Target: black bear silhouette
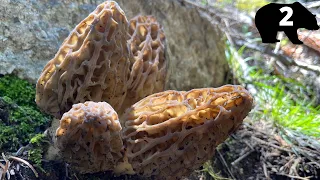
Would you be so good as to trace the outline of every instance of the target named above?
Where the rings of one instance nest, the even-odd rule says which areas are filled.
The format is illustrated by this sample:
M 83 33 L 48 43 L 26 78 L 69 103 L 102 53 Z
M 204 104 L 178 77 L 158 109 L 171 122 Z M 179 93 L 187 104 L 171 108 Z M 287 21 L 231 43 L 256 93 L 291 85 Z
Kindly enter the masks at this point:
M 297 2 L 290 4 L 285 4 L 271 3 L 264 6 L 257 11 L 255 18 L 255 23 L 258 30 L 262 39 L 262 43 L 275 43 L 280 41 L 276 37 L 278 31 L 284 31 L 284 32 L 293 44 L 303 44 L 303 42 L 298 39 L 297 32 L 297 28 L 305 28 L 309 30 L 318 30 L 319 28 L 315 15 L 306 9 L 303 5 Z

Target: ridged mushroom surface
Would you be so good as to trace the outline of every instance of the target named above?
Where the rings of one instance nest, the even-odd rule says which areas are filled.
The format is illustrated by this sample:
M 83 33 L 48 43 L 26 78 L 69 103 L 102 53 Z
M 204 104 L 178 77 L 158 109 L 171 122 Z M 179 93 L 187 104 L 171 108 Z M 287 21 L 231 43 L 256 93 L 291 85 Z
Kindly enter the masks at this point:
M 129 29 L 130 39 L 128 42 L 132 51 L 133 55 L 130 61 L 130 77 L 128 83 L 128 93 L 122 110 L 133 104 L 138 101 L 145 97 L 154 93 L 160 92 L 164 90 L 167 75 L 168 71 L 168 60 L 165 54 L 165 37 L 163 29 L 161 25 L 157 21 L 155 17 L 151 16 L 145 16 L 139 15 L 129 21 Z
M 75 104 L 80 102 L 91 101 L 99 102 L 100 101 L 106 101 L 117 110 L 121 107 L 127 91 L 127 83 L 129 75 L 129 58 L 131 54 L 127 42 L 129 38 L 128 31 L 128 23 L 125 14 L 115 1 L 106 1 L 98 6 L 90 15 L 80 22 L 64 41 L 54 58 L 47 63 L 37 83 L 36 90 L 36 101 L 38 106 L 46 112 L 59 118 Z
M 72 109 L 65 113 L 60 121 L 60 125 L 56 131 L 56 145 L 59 149 L 63 158 L 63 160 L 71 164 L 71 166 L 81 173 L 91 173 L 112 170 L 122 161 L 123 155 L 123 143 L 120 135 L 121 127 L 117 113 L 114 110 L 110 105 L 105 102 L 90 102 L 81 103 L 73 105 Z
M 154 94 L 145 98 L 128 108 L 121 120 L 123 129 L 122 134 L 126 150 L 126 155 L 134 170 L 137 174 L 148 177 L 153 176 L 159 179 L 178 179 L 191 173 L 214 155 L 215 148 L 227 138 L 230 133 L 237 129 L 252 108 L 253 104 L 253 99 L 249 92 L 240 86 L 234 85 L 227 85 L 217 88 L 212 88 L 194 89 L 187 92 L 183 91 L 167 91 Z

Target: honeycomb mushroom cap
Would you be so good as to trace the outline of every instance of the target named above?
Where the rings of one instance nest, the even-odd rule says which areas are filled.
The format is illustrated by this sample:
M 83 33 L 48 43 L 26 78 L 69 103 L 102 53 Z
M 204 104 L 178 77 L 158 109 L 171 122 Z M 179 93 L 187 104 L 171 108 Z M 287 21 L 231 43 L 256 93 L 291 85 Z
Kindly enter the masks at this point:
M 143 99 L 135 104 L 126 111 L 122 118 L 122 127 L 124 127 L 122 134 L 126 149 L 126 155 L 134 170 L 140 175 L 149 177 L 154 175 L 160 179 L 176 179 L 187 175 L 199 167 L 206 161 L 214 155 L 216 146 L 225 140 L 229 134 L 235 131 L 252 108 L 253 100 L 251 95 L 241 86 L 226 85 L 219 88 L 211 88 L 195 89 L 187 92 L 183 91 L 167 91 L 151 95 Z
M 72 105 L 80 102 L 91 101 L 99 102 L 100 101 L 106 101 L 110 104 L 117 110 L 120 108 L 127 92 L 127 83 L 129 75 L 129 58 L 131 54 L 127 41 L 129 39 L 128 30 L 128 22 L 124 13 L 115 1 L 106 1 L 98 6 L 90 15 L 80 22 L 64 41 L 54 58 L 48 62 L 38 80 L 36 88 L 36 101 L 38 106 L 46 112 L 60 119 L 62 114 L 70 109 Z
M 105 102 L 96 102 L 88 101 L 90 102 L 81 103 L 73 105 L 72 109 L 65 113 L 60 121 L 60 125 L 56 131 L 56 139 L 55 144 L 60 151 L 61 155 L 65 161 L 71 164 L 73 168 L 74 168 L 82 173 L 91 173 L 109 170 L 113 170 L 122 159 L 123 155 L 123 144 L 120 132 L 122 130 L 117 114 L 111 106 Z
M 130 77 L 128 83 L 128 93 L 122 110 L 140 100 L 145 97 L 154 93 L 160 92 L 164 90 L 168 71 L 168 60 L 165 55 L 165 37 L 163 29 L 161 25 L 157 21 L 155 17 L 151 16 L 144 16 L 140 15 L 135 17 L 129 21 L 129 29 L 130 39 L 128 42 L 130 46 L 133 55 L 130 61 Z

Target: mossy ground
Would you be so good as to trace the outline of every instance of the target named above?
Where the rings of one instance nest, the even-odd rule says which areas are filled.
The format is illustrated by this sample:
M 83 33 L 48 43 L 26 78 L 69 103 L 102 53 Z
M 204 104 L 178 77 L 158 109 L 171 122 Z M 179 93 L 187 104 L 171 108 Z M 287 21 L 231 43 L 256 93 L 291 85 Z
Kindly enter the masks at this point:
M 42 133 L 34 136 L 30 141 L 31 148 L 28 152 L 28 159 L 32 162 L 33 162 L 36 167 L 42 171 L 45 172 L 45 171 L 42 167 L 42 161 L 44 152 L 46 151 L 48 146 L 46 145 L 49 145 L 50 141 L 47 139 L 48 137 Z
M 41 112 L 38 108 L 35 102 L 35 85 L 11 75 L 6 75 L 0 77 L 0 143 L 0 152 L 10 152 L 17 151 L 21 147 L 27 145 L 32 138 L 37 134 L 41 133 L 50 125 L 51 117 Z

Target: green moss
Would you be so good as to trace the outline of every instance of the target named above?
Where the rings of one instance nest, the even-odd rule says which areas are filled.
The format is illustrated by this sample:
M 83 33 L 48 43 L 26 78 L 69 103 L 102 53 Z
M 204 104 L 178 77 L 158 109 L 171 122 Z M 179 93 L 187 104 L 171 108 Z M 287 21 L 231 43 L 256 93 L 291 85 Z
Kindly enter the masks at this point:
M 41 162 L 43 155 L 43 149 L 39 148 L 35 148 L 31 150 L 28 153 L 28 159 L 34 163 L 36 163 L 34 164 L 38 167 L 41 167 Z
M 36 134 L 35 136 L 30 139 L 30 143 L 34 145 L 39 146 L 44 143 L 48 142 L 48 140 L 47 140 L 45 135 L 43 134 Z
M 35 86 L 24 80 L 22 80 L 14 76 L 6 75 L 0 78 L 0 95 L 1 97 L 5 96 L 10 98 L 15 101 L 18 105 L 25 105 L 34 106 L 35 104 Z
M 26 81 L 10 75 L 0 77 L 0 142 L 0 151 L 16 151 L 20 147 L 26 145 L 35 134 L 43 132 L 49 124 L 52 118 L 50 116 L 43 113 L 39 110 L 34 100 L 35 98 L 35 86 Z
M 42 159 L 45 148 L 46 150 L 46 145 L 47 145 L 49 141 L 48 141 L 46 136 L 43 134 L 36 134 L 35 136 L 31 138 L 30 143 L 32 147 L 32 149 L 28 151 L 28 159 L 35 164 L 35 166 L 44 171 L 42 168 Z

